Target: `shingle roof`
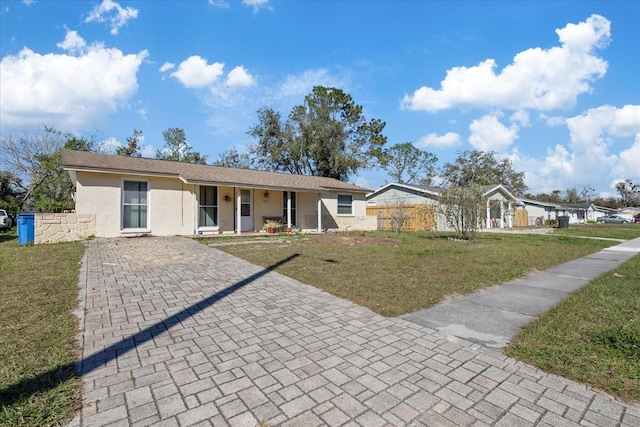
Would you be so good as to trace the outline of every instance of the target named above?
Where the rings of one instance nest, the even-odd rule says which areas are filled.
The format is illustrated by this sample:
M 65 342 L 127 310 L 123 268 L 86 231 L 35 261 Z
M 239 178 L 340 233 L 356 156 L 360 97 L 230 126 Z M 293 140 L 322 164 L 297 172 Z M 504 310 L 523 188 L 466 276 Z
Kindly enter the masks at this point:
M 236 168 L 143 158 L 101 154 L 93 152 L 62 150 L 61 155 L 63 167 L 69 171 L 83 171 L 172 177 L 180 179 L 187 183 L 218 185 L 239 186 L 251 188 L 257 188 L 320 192 L 337 191 L 345 191 L 357 193 L 366 193 L 372 191 L 365 188 L 331 178 L 300 175 Z

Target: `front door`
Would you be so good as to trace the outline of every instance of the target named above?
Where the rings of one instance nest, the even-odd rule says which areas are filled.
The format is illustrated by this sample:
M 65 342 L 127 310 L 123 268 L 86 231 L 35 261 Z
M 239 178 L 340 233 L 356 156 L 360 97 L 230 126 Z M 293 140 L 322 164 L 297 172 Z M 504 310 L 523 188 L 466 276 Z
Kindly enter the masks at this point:
M 253 214 L 252 203 L 252 190 L 246 189 L 240 189 L 241 201 L 240 207 L 241 213 L 241 231 L 254 230 Z

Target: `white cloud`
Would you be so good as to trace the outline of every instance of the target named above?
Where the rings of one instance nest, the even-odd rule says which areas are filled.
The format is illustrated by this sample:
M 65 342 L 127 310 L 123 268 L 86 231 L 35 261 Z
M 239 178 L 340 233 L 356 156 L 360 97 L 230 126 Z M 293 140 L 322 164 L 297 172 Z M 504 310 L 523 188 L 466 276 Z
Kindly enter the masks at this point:
M 543 158 L 537 159 L 518 156 L 514 161 L 515 169 L 525 171 L 527 185 L 536 193 L 587 185 L 596 186 L 600 183 L 613 180 L 628 179 L 640 182 L 640 105 L 626 105 L 621 108 L 606 105 L 585 111 L 582 115 L 564 119 L 570 134 L 570 142 L 568 148 L 557 144 L 554 149 L 549 149 Z M 625 143 L 625 138 L 633 137 L 633 142 L 624 149 L 615 148 Z
M 63 42 L 56 44 L 56 46 L 72 54 L 78 54 L 83 52 L 86 46 L 85 40 L 75 31 L 67 30 L 65 38 Z
M 562 116 L 547 116 L 546 114 L 542 113 L 540 115 L 540 119 L 546 122 L 546 123 L 549 127 L 564 126 L 566 123 L 566 118 Z
M 606 46 L 610 39 L 610 22 L 602 16 L 592 15 L 584 22 L 577 24 L 570 24 L 556 31 L 559 37 L 561 46 L 548 49 L 532 48 L 519 53 L 514 58 L 513 62 L 505 67 L 500 73 L 496 73 L 497 66 L 494 59 L 488 59 L 472 67 L 455 67 L 448 70 L 439 90 L 424 86 L 415 91 L 412 96 L 406 95 L 402 102 L 402 107 L 411 110 L 424 110 L 430 112 L 454 108 L 500 108 L 517 110 L 524 109 L 550 110 L 575 106 L 578 95 L 591 91 L 591 82 L 603 76 L 606 72 L 608 63 L 593 53 L 594 49 Z
M 501 123 L 496 115 L 485 115 L 479 119 L 473 120 L 469 127 L 471 134 L 469 138 L 470 144 L 476 149 L 484 151 L 494 151 L 499 153 L 504 151 L 512 144 L 514 140 L 518 138 L 518 133 L 519 127 L 513 124 L 508 128 Z
M 434 133 L 429 134 L 421 138 L 415 145 L 420 148 L 427 147 L 445 148 L 458 146 L 461 142 L 460 135 L 452 132 L 449 132 L 440 136 Z
M 317 69 L 307 70 L 300 74 L 287 76 L 282 84 L 280 84 L 277 91 L 276 98 L 281 99 L 290 99 L 297 103 L 297 105 L 301 104 L 304 97 L 310 93 L 314 86 L 338 87 L 348 93 L 348 89 L 349 83 L 348 79 L 337 77 L 333 75 L 326 69 L 321 68 Z
M 170 70 L 175 68 L 175 63 L 165 62 L 159 69 L 160 72 L 163 73 Z
M 266 8 L 270 9 L 270 7 L 266 7 L 270 0 L 242 0 L 242 4 L 252 7 L 255 13 L 258 11 L 262 8 Z
M 208 3 L 214 6 L 224 9 L 226 9 L 230 7 L 229 3 L 228 3 L 224 0 L 208 0 Z
M 171 76 L 177 78 L 186 88 L 201 88 L 209 85 L 218 79 L 223 73 L 224 63 L 220 63 L 216 62 L 212 64 L 208 65 L 207 60 L 197 55 L 191 56 L 178 65 L 178 70 L 172 73 Z
M 249 74 L 245 68 L 241 66 L 236 66 L 232 71 L 228 73 L 226 81 L 226 85 L 231 88 L 238 87 L 246 87 L 253 86 L 255 82 L 253 77 Z
M 148 55 L 147 50 L 136 54 L 125 54 L 116 48 L 106 48 L 100 44 L 88 45 L 74 32 L 67 32 L 67 36 L 60 46 L 78 55 L 64 54 L 39 54 L 25 47 L 16 55 L 4 56 L 0 62 L 0 119 L 4 127 L 11 128 L 31 126 L 54 125 L 66 130 L 75 130 L 81 128 L 97 127 L 107 116 L 126 104 L 138 88 L 137 73 L 142 62 Z
M 613 170 L 613 175 L 621 177 L 620 179 L 630 179 L 636 184 L 640 183 L 640 134 L 636 134 L 634 143 L 629 148 L 622 151 L 618 154 L 619 160 Z
M 127 24 L 129 20 L 137 18 L 138 14 L 138 10 L 131 7 L 124 8 L 117 3 L 111 0 L 103 0 L 101 4 L 96 5 L 85 20 L 86 23 L 93 22 L 109 22 L 112 35 L 117 35 L 120 28 Z
M 530 120 L 528 112 L 524 110 L 518 110 L 509 117 L 509 120 L 523 127 L 530 127 Z

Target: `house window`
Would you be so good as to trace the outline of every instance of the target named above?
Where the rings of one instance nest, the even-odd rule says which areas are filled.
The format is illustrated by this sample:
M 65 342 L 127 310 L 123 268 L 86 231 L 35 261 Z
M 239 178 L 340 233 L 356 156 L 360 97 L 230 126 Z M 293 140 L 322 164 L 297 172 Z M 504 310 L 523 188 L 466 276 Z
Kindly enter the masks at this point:
M 199 209 L 199 227 L 212 227 L 217 226 L 217 217 L 218 213 L 217 200 L 217 187 L 213 186 L 200 186 Z
M 340 195 L 340 193 L 337 197 L 337 213 L 340 215 L 353 215 L 353 195 Z
M 283 218 L 287 219 L 287 198 L 289 197 L 291 201 L 291 225 L 296 225 L 296 192 L 291 192 L 283 191 Z
M 148 182 L 142 181 L 123 181 L 123 190 L 122 223 L 123 229 L 147 229 L 148 221 Z

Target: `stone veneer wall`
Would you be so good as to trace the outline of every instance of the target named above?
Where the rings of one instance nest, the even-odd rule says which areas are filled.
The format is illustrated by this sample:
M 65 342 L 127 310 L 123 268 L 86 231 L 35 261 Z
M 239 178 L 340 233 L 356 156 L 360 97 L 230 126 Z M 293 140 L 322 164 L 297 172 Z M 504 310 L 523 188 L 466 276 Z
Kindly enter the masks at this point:
M 55 213 L 35 213 L 35 231 L 34 236 L 36 244 L 67 242 L 81 240 L 96 235 L 96 219 L 95 214 Z
M 355 230 L 364 231 L 373 231 L 377 230 L 377 216 L 368 215 L 366 216 L 354 216 L 346 217 L 338 216 L 334 218 L 337 224 L 340 231 L 351 231 Z

